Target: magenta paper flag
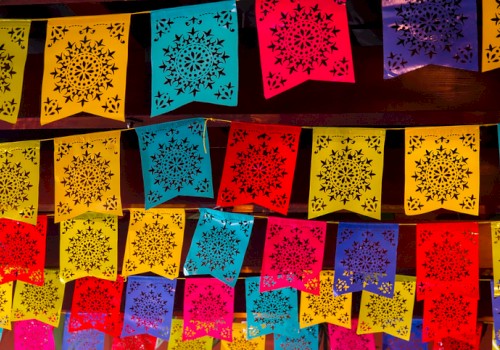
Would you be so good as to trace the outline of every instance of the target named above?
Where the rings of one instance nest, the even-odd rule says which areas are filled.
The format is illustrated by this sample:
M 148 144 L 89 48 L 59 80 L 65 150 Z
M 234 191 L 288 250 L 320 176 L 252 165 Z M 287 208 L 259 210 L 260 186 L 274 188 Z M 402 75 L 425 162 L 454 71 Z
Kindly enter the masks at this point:
M 255 4 L 264 90 L 264 98 L 269 98 L 309 80 L 347 82 L 354 82 L 354 74 L 345 0 L 257 0 Z
M 56 350 L 53 331 L 55 327 L 36 320 L 26 320 L 24 321 L 16 321 L 14 324 L 14 350 Z
M 232 341 L 232 328 L 234 309 L 234 289 L 222 282 L 214 278 L 186 278 L 184 297 L 184 317 L 183 340 L 191 340 L 207 336 L 211 336 L 223 340 Z
M 286 287 L 290 287 L 314 294 L 319 294 L 320 288 L 320 274 L 323 262 L 326 228 L 326 222 L 269 217 L 267 226 L 260 285 L 260 291 L 267 291 Z
M 360 350 L 375 350 L 376 348 L 374 334 L 366 334 L 360 335 L 356 334 L 356 332 L 358 321 L 356 320 L 352 320 L 352 326 L 350 330 L 346 328 L 331 324 L 328 324 L 328 334 L 330 345 L 330 349 L 333 350 L 359 349 Z

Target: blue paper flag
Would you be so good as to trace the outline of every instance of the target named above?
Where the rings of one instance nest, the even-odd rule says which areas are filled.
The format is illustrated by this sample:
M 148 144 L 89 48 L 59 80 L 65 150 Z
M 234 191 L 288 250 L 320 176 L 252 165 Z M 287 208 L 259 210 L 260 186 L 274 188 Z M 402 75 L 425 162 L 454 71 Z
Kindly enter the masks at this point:
M 170 280 L 163 277 L 151 276 L 128 276 L 126 295 L 124 318 L 124 323 L 121 336 L 123 337 L 144 334 L 148 334 L 166 340 L 170 339 L 170 332 L 174 307 L 174 299 L 176 287 L 176 280 Z
M 318 338 L 318 324 L 310 327 L 297 329 L 290 332 L 285 335 L 278 334 L 274 336 L 274 349 L 289 349 L 312 350 L 318 350 L 319 345 Z
M 62 350 L 90 349 L 99 350 L 104 350 L 105 335 L 104 333 L 94 329 L 90 329 L 71 332 L 69 330 L 70 317 L 70 313 L 65 314 L 64 329 L 62 345 Z
M 238 94 L 238 23 L 235 0 L 164 9 L 151 12 L 151 50 L 152 86 L 151 117 L 156 116 L 173 110 L 181 106 L 194 101 L 230 106 L 236 106 Z
M 456 0 L 452 1 L 434 0 L 382 0 L 383 32 L 384 64 L 384 78 L 391 78 L 425 66 L 431 64 L 476 71 L 478 70 L 478 53 L 476 0 Z
M 253 227 L 254 220 L 253 216 L 241 214 L 229 213 L 208 209 L 200 208 L 200 216 L 184 266 L 184 276 L 209 274 L 230 286 L 234 287 L 237 281 L 243 262 Z
M 373 224 L 339 223 L 337 237 L 335 264 L 335 270 L 334 293 L 337 295 L 364 290 L 387 297 L 392 297 L 394 293 L 394 288 L 398 239 L 398 232 L 399 228 L 397 224 Z
M 260 277 L 249 277 L 245 279 L 246 302 L 247 324 L 247 335 L 248 339 L 252 339 L 264 335 L 272 333 L 286 335 L 293 335 L 293 330 L 299 329 L 298 312 L 298 302 L 296 289 L 286 288 L 264 292 L 260 293 Z
M 493 280 L 491 280 L 490 283 L 491 290 L 492 306 L 492 310 L 494 325 L 494 337 L 498 345 L 499 343 L 500 345 L 500 297 L 495 297 L 495 284 Z
M 213 191 L 211 165 L 208 138 L 203 118 L 189 119 L 136 128 L 139 140 L 144 184 L 145 202 L 146 209 L 156 206 L 177 196 L 189 196 L 213 198 Z
M 408 341 L 393 336 L 383 332 L 383 350 L 399 350 L 403 349 L 412 350 L 428 350 L 428 344 L 423 342 L 422 338 L 422 334 L 423 324 L 422 319 L 412 319 L 412 326 L 410 340 Z

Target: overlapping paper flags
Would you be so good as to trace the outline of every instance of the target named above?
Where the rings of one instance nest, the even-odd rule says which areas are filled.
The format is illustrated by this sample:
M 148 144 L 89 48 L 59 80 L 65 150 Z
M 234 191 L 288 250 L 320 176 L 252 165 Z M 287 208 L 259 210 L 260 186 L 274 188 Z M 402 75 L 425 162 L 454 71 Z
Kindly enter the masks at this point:
M 166 113 L 194 101 L 236 107 L 238 99 L 238 22 L 235 1 L 231 0 L 151 11 L 151 117 Z M 128 41 L 131 14 L 48 19 L 43 80 L 41 94 L 41 125 L 82 112 L 117 120 L 124 120 Z M 382 0 L 384 59 L 384 78 L 391 78 L 430 64 L 477 71 L 481 55 L 482 72 L 500 67 L 500 45 L 498 35 L 500 23 L 500 7 L 495 0 L 483 0 L 482 22 L 483 46 L 479 55 L 476 0 L 408 0 L 400 1 Z M 354 83 L 354 69 L 345 1 L 336 0 L 294 1 L 257 0 L 255 5 L 264 95 L 269 98 L 309 80 Z M 0 119 L 15 124 L 19 111 L 31 20 L 2 20 L 0 26 L 0 62 L 2 69 L 0 80 Z

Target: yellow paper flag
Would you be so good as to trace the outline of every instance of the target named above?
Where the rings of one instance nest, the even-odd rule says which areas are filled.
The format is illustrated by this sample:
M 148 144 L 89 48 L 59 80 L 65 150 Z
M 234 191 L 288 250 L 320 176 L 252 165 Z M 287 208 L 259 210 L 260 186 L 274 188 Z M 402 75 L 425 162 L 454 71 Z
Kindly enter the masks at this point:
M 82 112 L 87 112 L 107 118 L 124 121 L 126 79 L 128 52 L 128 41 L 130 22 L 130 14 L 114 15 L 78 17 L 54 18 L 48 20 L 42 91 L 41 120 L 42 125 Z
M 482 3 L 482 33 L 483 37 L 482 44 L 482 70 L 483 72 L 495 69 L 500 67 L 500 38 L 498 35 L 500 32 L 500 3 L 495 0 L 483 0 Z
M 15 124 L 18 116 L 22 93 L 23 81 L 25 65 L 28 51 L 28 40 L 31 23 L 31 20 L 0 20 L 0 115 L 0 119 L 10 123 Z
M 55 187 L 55 222 L 67 220 L 89 211 L 122 216 L 122 209 L 120 193 L 120 131 L 107 132 L 59 138 L 54 139 L 54 165 Z
M 37 221 L 39 188 L 39 173 L 40 141 L 24 141 L 18 142 L 0 144 L 0 217 L 28 223 L 36 226 Z
M 429 212 L 441 208 L 472 215 L 478 215 L 479 203 L 479 126 L 453 126 L 449 127 L 415 128 L 405 129 L 405 211 L 406 215 L 415 215 Z
M 117 257 L 118 223 L 117 216 L 92 213 L 87 213 L 72 219 L 62 222 L 60 226 L 60 278 L 63 283 L 80 278 L 90 276 L 115 281 L 117 277 Z
M 57 327 L 59 324 L 60 315 L 64 296 L 64 291 L 65 285 L 60 281 L 58 272 L 53 270 L 44 270 L 45 280 L 43 286 L 37 286 L 20 281 L 16 281 L 16 285 L 12 310 L 12 321 L 26 320 L 31 319 L 36 319 L 44 323 Z
M 128 234 L 123 263 L 122 276 L 134 275 L 147 272 L 152 272 L 169 279 L 173 279 L 179 276 L 179 269 L 183 242 L 185 223 L 185 211 L 182 209 L 152 209 L 148 210 L 138 209 L 130 210 L 130 218 Z
M 221 350 L 265 350 L 265 336 L 261 336 L 248 340 L 247 337 L 247 328 L 246 324 L 242 323 L 233 323 L 233 328 L 232 332 L 233 338 L 231 342 L 225 340 L 221 340 Z
M 347 128 L 313 128 L 313 144 L 311 166 L 309 203 L 308 210 L 308 217 L 313 218 L 336 211 L 344 209 L 380 220 L 381 214 L 381 193 L 384 153 L 385 130 L 381 129 Z
M 363 290 L 361 297 L 361 303 L 357 330 L 357 334 L 363 334 L 383 332 L 408 341 L 411 335 L 411 328 L 415 298 L 416 282 L 416 277 L 397 275 L 395 285 L 394 296 L 391 298 L 386 297 Z
M 13 296 L 13 282 L 7 282 L 9 283 L 0 284 L 0 328 L 11 329 L 11 315 Z
M 208 336 L 204 336 L 193 340 L 182 341 L 183 325 L 183 320 L 179 319 L 173 319 L 172 322 L 171 333 L 170 338 L 168 342 L 168 350 L 206 350 L 212 350 L 213 342 L 213 338 Z
M 493 222 L 490 224 L 491 230 L 491 236 L 492 258 L 493 271 L 494 293 L 495 297 L 500 297 L 500 222 Z
M 334 271 L 322 271 L 320 274 L 320 294 L 316 295 L 303 292 L 301 293 L 300 310 L 300 328 L 303 328 L 322 323 L 328 323 L 333 324 L 347 328 L 351 328 L 351 317 L 352 293 L 348 293 L 337 296 L 334 296 L 333 289 L 334 275 Z

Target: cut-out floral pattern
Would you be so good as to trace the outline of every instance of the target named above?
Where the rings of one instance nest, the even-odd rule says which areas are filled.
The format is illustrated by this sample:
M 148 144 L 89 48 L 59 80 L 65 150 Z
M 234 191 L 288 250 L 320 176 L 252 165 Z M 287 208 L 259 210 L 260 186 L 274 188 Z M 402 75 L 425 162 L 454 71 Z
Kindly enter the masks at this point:
M 71 332 L 69 331 L 70 313 L 66 313 L 65 317 L 63 338 L 62 345 L 62 350 L 91 349 L 99 350 L 104 349 L 105 335 L 104 333 L 94 329 L 89 329 Z
M 19 321 L 15 322 L 14 329 L 14 350 L 56 350 L 54 335 L 54 326 L 49 325 L 35 319 L 31 319 L 29 320 Z
M 228 341 L 224 340 L 221 341 L 221 350 L 265 350 L 265 336 L 257 337 L 252 339 L 248 339 L 247 334 L 247 327 L 245 323 L 233 323 L 233 337 L 232 341 Z
M 170 339 L 168 345 L 168 350 L 212 350 L 213 344 L 213 338 L 208 336 L 203 337 L 191 340 L 183 340 L 183 325 L 184 323 L 182 319 L 173 319 Z
M 330 345 L 330 349 L 333 350 L 358 349 L 375 350 L 376 348 L 374 334 L 366 334 L 360 335 L 356 334 L 357 324 L 358 326 L 358 320 L 353 320 L 351 329 L 331 324 L 328 324 L 328 334 Z

